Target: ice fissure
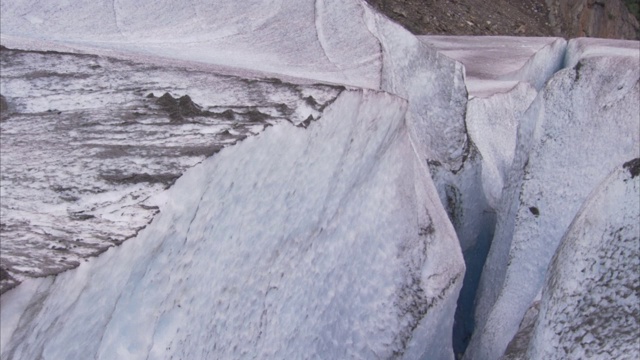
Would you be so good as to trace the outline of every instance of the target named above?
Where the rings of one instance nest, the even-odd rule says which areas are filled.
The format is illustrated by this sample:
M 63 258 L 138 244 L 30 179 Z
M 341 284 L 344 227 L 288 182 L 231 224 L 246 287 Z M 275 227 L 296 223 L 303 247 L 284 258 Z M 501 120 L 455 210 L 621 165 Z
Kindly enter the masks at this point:
M 624 359 L 640 322 L 636 294 L 617 287 L 638 287 L 631 271 L 637 268 L 637 208 L 637 177 L 632 174 L 639 155 L 639 43 L 589 39 L 413 36 L 360 0 L 192 1 L 185 7 L 171 1 L 39 4 L 26 1 L 1 2 L 2 82 L 2 280 L 0 350 L 1 359 L 328 358 L 481 359 L 578 358 L 604 354 Z M 602 331 L 591 318 L 601 310 L 624 319 Z M 573 311 L 567 298 L 581 302 L 580 312 Z M 623 275 L 609 279 L 607 269 Z

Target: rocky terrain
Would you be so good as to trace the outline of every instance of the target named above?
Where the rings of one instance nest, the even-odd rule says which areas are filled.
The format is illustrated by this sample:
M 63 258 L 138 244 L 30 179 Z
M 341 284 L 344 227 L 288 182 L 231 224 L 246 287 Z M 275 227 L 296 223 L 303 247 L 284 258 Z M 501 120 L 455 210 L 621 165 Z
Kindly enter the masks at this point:
M 637 39 L 639 35 L 637 0 L 627 1 L 627 5 L 620 0 L 499 0 L 492 1 L 476 0 L 367 0 L 374 7 L 415 34 L 423 35 L 498 35 L 521 36 L 559 36 L 567 38 L 582 37 L 595 37 L 625 39 Z

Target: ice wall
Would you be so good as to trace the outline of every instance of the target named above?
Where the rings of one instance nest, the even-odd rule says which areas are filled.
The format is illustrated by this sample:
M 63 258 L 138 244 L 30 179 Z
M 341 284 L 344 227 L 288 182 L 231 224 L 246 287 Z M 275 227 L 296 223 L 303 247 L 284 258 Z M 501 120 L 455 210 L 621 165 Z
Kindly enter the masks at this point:
M 274 358 L 342 358 L 357 357 L 452 358 L 451 333 L 453 314 L 464 267 L 454 230 L 448 222 L 427 171 L 414 151 L 404 119 L 407 102 L 387 94 L 371 91 L 345 91 L 325 111 L 323 118 L 304 129 L 285 124 L 273 126 L 260 135 L 223 151 L 187 172 L 168 192 L 159 216 L 136 238 L 73 271 L 51 278 L 30 281 L 2 296 L 2 358 L 70 358 L 230 358 L 245 357 Z
M 619 163 L 638 156 L 640 141 L 638 131 L 640 124 L 638 104 L 639 90 L 639 72 L 638 53 L 626 53 L 621 56 L 584 57 L 573 67 L 562 70 L 553 77 L 528 110 L 518 128 L 517 148 L 513 166 L 509 174 L 498 211 L 496 232 L 482 276 L 477 299 L 476 318 L 477 329 L 469 346 L 466 358 L 471 359 L 497 358 L 503 353 L 509 341 L 516 332 L 523 315 L 542 287 L 545 271 L 561 239 L 582 203 L 595 186 Z M 623 43 L 622 47 L 637 46 L 637 42 Z M 573 49 L 570 41 L 568 48 Z
M 475 326 L 473 317 L 475 296 L 479 280 L 494 233 L 497 209 L 502 195 L 502 190 L 515 154 L 518 125 L 542 86 L 561 66 L 567 41 L 557 38 L 543 38 L 418 36 L 422 42 L 437 49 L 440 53 L 461 62 L 465 68 L 465 84 L 469 92 L 469 99 L 466 106 L 465 122 L 469 145 L 465 150 L 463 167 L 448 170 L 436 162 L 430 161 L 430 169 L 440 196 L 459 237 L 467 268 L 456 314 L 456 326 L 454 330 L 454 350 L 459 354 L 463 353 Z
M 637 356 L 640 333 L 640 295 L 637 290 L 640 286 L 640 222 L 640 159 L 635 159 L 620 166 L 590 195 L 571 224 L 550 265 L 543 292 L 538 320 L 530 343 L 527 359 L 576 359 L 595 358 L 632 359 Z

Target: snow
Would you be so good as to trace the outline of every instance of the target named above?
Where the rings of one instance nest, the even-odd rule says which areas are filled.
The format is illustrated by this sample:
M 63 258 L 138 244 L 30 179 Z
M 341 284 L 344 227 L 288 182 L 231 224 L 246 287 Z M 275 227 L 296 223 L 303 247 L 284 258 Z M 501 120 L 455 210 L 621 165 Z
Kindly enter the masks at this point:
M 640 178 L 638 174 L 640 158 L 620 166 L 589 196 L 563 238 L 548 271 L 541 303 L 540 313 L 529 348 L 529 359 L 573 359 L 596 358 L 636 359 L 640 354 L 637 341 L 640 337 L 640 298 L 637 290 L 640 285 L 638 270 L 640 266 Z
M 638 156 L 640 140 L 638 130 L 640 126 L 639 91 L 639 62 L 637 54 L 633 56 L 588 57 L 579 61 L 581 65 L 561 70 L 552 78 L 527 111 L 519 127 L 516 153 L 513 167 L 508 176 L 498 211 L 496 232 L 482 276 L 476 305 L 476 323 L 479 327 L 472 339 L 466 359 L 497 358 L 503 353 L 509 341 L 516 332 L 521 319 L 542 286 L 546 269 L 561 239 L 584 200 L 617 164 Z M 568 48 L 573 49 L 570 41 Z
M 567 42 L 563 38 L 541 37 L 469 36 L 438 36 L 430 35 L 417 37 L 422 41 L 433 47 L 443 54 L 464 64 L 466 76 L 466 82 L 470 97 L 488 97 L 494 94 L 508 92 L 520 82 L 526 82 L 533 86 L 536 90 L 540 90 L 551 76 L 562 66 Z
M 404 118 L 406 102 L 387 94 L 370 91 L 345 91 L 325 111 L 323 118 L 304 129 L 282 123 L 229 148 L 189 170 L 163 196 L 162 212 L 135 238 L 72 271 L 57 276 L 55 280 L 12 290 L 0 300 L 4 303 L 16 297 L 28 297 L 36 285 L 30 312 L 23 314 L 15 330 L 8 307 L 2 306 L 3 357 L 28 358 L 41 354 L 44 359 L 87 357 L 108 358 L 217 358 L 240 357 L 296 358 L 317 357 L 407 357 L 452 358 L 450 330 L 463 268 L 458 242 L 427 173 L 412 146 Z

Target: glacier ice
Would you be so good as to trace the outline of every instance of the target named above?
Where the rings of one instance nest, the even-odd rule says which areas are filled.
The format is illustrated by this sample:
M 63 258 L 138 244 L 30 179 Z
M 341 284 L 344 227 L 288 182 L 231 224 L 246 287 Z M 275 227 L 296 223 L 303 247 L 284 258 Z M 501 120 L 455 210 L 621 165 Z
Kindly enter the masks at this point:
M 65 5 L 25 1 L 5 2 L 0 5 L 2 41 L 7 47 L 60 49 L 128 57 L 152 56 L 263 72 L 388 91 L 409 100 L 408 118 L 412 125 L 412 135 L 422 154 L 453 168 L 460 167 L 467 142 L 464 126 L 465 87 L 461 65 L 423 44 L 406 30 L 376 12 L 364 1 L 308 0 L 304 1 L 277 1 L 267 4 L 262 1 L 246 1 L 239 5 L 229 1 L 199 2 L 186 6 L 168 1 L 154 2 L 147 5 L 143 2 L 119 2 L 100 4 Z
M 220 150 L 279 122 L 304 123 L 308 118 L 319 118 L 322 111 L 345 87 L 315 84 L 302 85 L 267 79 L 253 79 L 178 68 L 85 55 L 11 50 L 2 47 L 0 54 L 2 77 L 0 92 L 6 95 L 11 108 L 1 116 L 0 129 L 1 168 L 2 173 L 0 214 L 3 240 L 0 245 L 2 266 L 9 274 L 0 280 L 0 293 L 15 285 L 9 278 L 19 281 L 27 277 L 52 275 L 76 266 L 86 257 L 95 255 L 134 236 L 160 209 L 148 199 L 169 186 L 187 169 Z
M 603 357 L 621 359 L 636 359 L 640 334 L 640 295 L 637 290 L 640 286 L 639 268 L 640 264 L 640 210 L 638 203 L 640 196 L 640 158 L 636 158 L 619 167 L 589 196 L 564 236 L 550 266 L 540 305 L 540 311 L 528 351 L 530 359 L 578 359 Z
M 638 104 L 640 71 L 638 52 L 627 52 L 618 56 L 584 57 L 575 66 L 558 71 L 538 95 L 519 124 L 517 146 L 514 162 L 506 183 L 499 208 L 495 235 L 482 275 L 476 302 L 476 325 L 479 326 L 471 341 L 467 358 L 472 359 L 496 358 L 500 356 L 515 333 L 525 312 L 541 289 L 546 269 L 563 235 L 583 202 L 591 191 L 619 163 L 638 156 L 640 140 L 638 130 L 640 123 Z M 571 58 L 572 40 L 569 44 L 567 58 Z M 621 42 L 621 47 L 637 44 Z
M 82 264 L 77 270 L 15 289 L 0 300 L 5 304 L 15 297 L 30 296 L 30 305 L 18 321 L 9 321 L 11 308 L 3 306 L 3 358 L 67 358 L 88 357 L 109 358 L 215 358 L 238 357 L 301 358 L 389 357 L 393 356 L 450 358 L 451 324 L 463 266 L 455 233 L 446 218 L 424 165 L 417 159 L 404 121 L 405 101 L 374 91 L 347 91 L 328 107 L 322 119 L 305 130 L 285 124 L 268 128 L 260 137 L 247 139 L 239 146 L 227 148 L 186 173 L 166 194 L 162 211 L 137 238 L 109 251 L 95 261 Z
M 524 316 L 523 326 L 533 332 L 537 304 L 542 304 L 550 320 L 535 327 L 537 340 L 553 327 L 557 310 L 548 310 L 539 296 L 551 257 L 590 192 L 619 163 L 638 156 L 638 43 L 587 39 L 472 37 L 415 37 L 359 0 L 204 2 L 48 2 L 17 1 L 0 3 L 0 40 L 3 46 L 36 52 L 51 50 L 145 65 L 154 76 L 110 77 L 113 86 L 150 82 L 178 96 L 187 94 L 209 114 L 233 111 L 235 121 L 258 112 L 270 120 L 238 131 L 234 125 L 188 124 L 178 136 L 187 141 L 207 141 L 207 136 L 229 144 L 246 135 L 261 133 L 208 158 L 187 156 L 177 174 L 195 164 L 171 188 L 143 196 L 162 212 L 130 241 L 55 277 L 31 279 L 1 296 L 1 358 L 240 358 L 453 358 L 451 331 L 455 327 L 455 351 L 464 351 L 465 337 L 474 331 L 466 358 L 491 359 L 500 357 Z M 40 86 L 38 99 L 29 94 L 33 86 L 17 78 L 4 82 L 0 91 L 10 109 L 39 115 L 53 108 L 65 116 L 96 107 L 99 98 L 76 91 L 80 106 Z M 530 353 L 560 356 L 543 342 L 531 341 Z M 148 101 L 114 92 L 130 110 Z M 160 169 L 168 165 L 135 158 L 137 167 Z M 3 121 L 2 137 L 16 125 Z M 465 254 L 468 270 L 461 290 Z M 475 287 L 480 286 L 473 319 Z M 172 142 L 166 139 L 155 144 L 160 148 Z M 88 207 L 91 216 L 104 216 Z
M 637 355 L 640 332 L 640 299 L 637 290 L 640 285 L 638 270 L 640 266 L 640 208 L 638 204 L 640 197 L 640 157 L 617 167 L 589 196 L 578 212 L 564 236 L 550 264 L 541 298 L 532 314 L 538 314 L 531 319 L 528 331 L 520 331 L 521 343 L 512 343 L 504 359 L 573 359 L 598 358 L 635 359 Z

